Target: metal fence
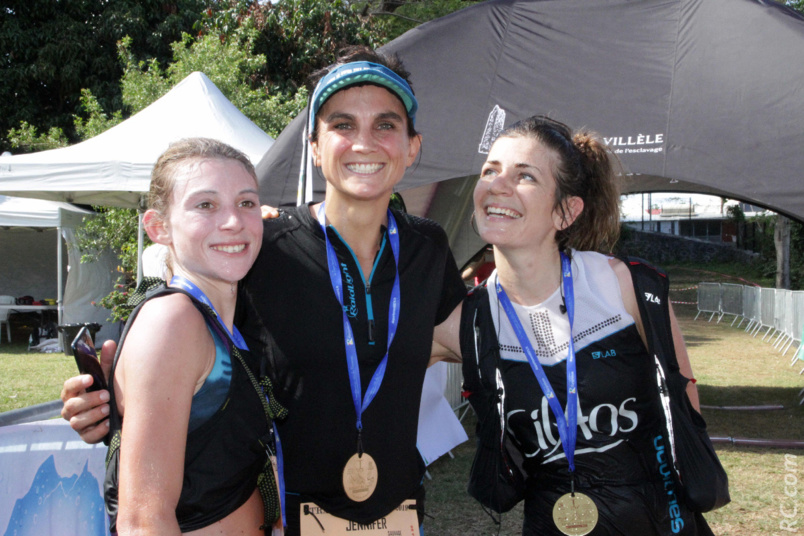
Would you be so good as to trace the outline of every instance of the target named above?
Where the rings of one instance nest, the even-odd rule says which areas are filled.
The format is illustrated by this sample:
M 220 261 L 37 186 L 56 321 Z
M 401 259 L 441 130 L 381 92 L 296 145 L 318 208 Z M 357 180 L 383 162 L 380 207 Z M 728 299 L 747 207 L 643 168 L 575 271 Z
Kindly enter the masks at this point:
M 701 313 L 711 313 L 709 320 L 711 321 L 715 314 L 722 316 L 721 309 L 721 285 L 718 283 L 699 283 L 697 293 L 698 313 L 695 318 L 696 320 Z
M 726 315 L 734 315 L 732 326 L 738 320 L 737 328 L 747 321 L 744 330 L 756 336 L 763 330 L 762 340 L 773 344 L 774 348 L 785 355 L 795 347 L 791 367 L 797 361 L 804 361 L 804 347 L 801 342 L 804 329 L 804 291 L 796 291 L 722 283 L 699 283 L 698 288 L 697 318 L 703 313 L 709 314 L 709 322 L 717 315 L 719 321 Z M 799 374 L 804 374 L 803 367 Z
M 462 395 L 462 365 L 455 363 L 448 363 L 447 384 L 445 391 L 445 396 L 453 409 L 457 412 L 460 419 L 462 420 L 466 413 L 470 408 L 468 400 L 464 399 Z
M 773 330 L 775 314 L 775 297 L 776 289 L 766 288 L 761 288 L 761 307 L 760 322 L 754 333 L 754 337 L 758 333 L 760 329 L 767 327 L 766 336 L 772 328 Z
M 724 283 L 720 285 L 720 300 L 722 316 L 726 314 L 734 315 L 732 322 L 732 326 L 735 321 L 743 315 L 743 285 L 731 284 Z
M 743 315 L 737 327 L 741 327 L 743 321 L 749 321 L 744 331 L 751 331 L 759 323 L 761 315 L 761 287 L 756 287 L 743 285 Z

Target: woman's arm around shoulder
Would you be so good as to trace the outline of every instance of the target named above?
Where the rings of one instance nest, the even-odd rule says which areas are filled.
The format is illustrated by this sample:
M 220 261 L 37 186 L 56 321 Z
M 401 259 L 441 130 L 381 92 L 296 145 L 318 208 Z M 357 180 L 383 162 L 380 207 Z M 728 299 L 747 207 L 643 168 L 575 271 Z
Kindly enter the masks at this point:
M 440 324 L 435 328 L 433 345 L 431 353 L 430 366 L 440 361 L 458 363 L 462 362 L 460 346 L 460 324 L 462 307 L 463 303 L 461 302 L 455 308 L 446 320 Z
M 129 331 L 115 375 L 115 391 L 119 393 L 117 402 L 123 417 L 123 438 L 121 442 L 118 533 L 155 534 L 180 534 L 175 512 L 182 486 L 185 448 L 192 397 L 210 371 L 215 357 L 214 343 L 202 315 L 184 294 L 173 294 L 149 301 L 143 308 Z
M 647 349 L 648 346 L 643 323 L 637 302 L 630 270 L 623 262 L 613 257 L 609 262 L 617 277 L 623 301 L 626 309 L 633 318 L 641 338 Z M 694 377 L 689 357 L 681 330 L 671 304 L 668 303 L 673 342 L 680 372 L 691 381 Z M 700 403 L 697 388 L 694 382 L 690 381 L 687 387 L 687 394 L 694 408 L 700 412 Z

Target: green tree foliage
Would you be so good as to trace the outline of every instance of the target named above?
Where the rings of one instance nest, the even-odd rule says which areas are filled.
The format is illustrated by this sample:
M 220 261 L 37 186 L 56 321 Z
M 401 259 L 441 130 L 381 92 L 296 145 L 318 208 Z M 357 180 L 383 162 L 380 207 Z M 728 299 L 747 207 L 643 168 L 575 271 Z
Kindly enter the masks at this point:
M 756 233 L 754 237 L 754 249 L 759 255 L 758 267 L 761 271 L 762 276 L 771 279 L 775 278 L 777 271 L 777 261 L 774 237 L 777 218 L 777 214 L 767 214 L 748 218 L 748 222 L 756 224 Z M 791 219 L 790 226 L 790 285 L 792 289 L 797 290 L 804 289 L 804 223 Z
M 80 107 L 86 118 L 77 115 L 73 116 L 74 128 L 80 139 L 88 139 L 108 129 L 122 121 L 122 114 L 118 111 L 113 114 L 111 118 L 105 114 L 98 101 L 88 89 L 81 89 Z M 8 138 L 12 148 L 18 148 L 25 152 L 47 150 L 67 146 L 69 143 L 62 129 L 58 127 L 53 127 L 45 133 L 39 134 L 36 128 L 23 120 L 18 128 L 9 129 Z
M 365 4 L 363 11 L 368 13 L 377 20 L 380 27 L 388 40 L 392 40 L 422 23 L 442 17 L 471 5 L 479 3 L 479 0 L 373 0 Z
M 39 134 L 37 128 L 25 121 L 21 121 L 19 128 L 14 128 L 9 130 L 8 137 L 9 142 L 12 148 L 20 148 L 25 151 L 30 150 L 36 151 L 53 149 L 68 145 L 68 141 L 62 129 L 57 127 L 52 127 L 45 133 Z
M 85 140 L 97 135 L 122 122 L 123 119 L 121 110 L 117 110 L 109 117 L 104 111 L 97 99 L 89 89 L 82 89 L 80 101 L 81 103 L 81 110 L 87 115 L 86 120 L 79 115 L 74 116 L 73 120 L 76 132 L 80 139 Z
M 804 223 L 792 219 L 791 224 L 791 233 L 790 248 L 791 254 L 790 269 L 791 289 L 804 290 Z
M 789 0 L 785 2 L 785 4 L 803 14 L 804 14 L 804 0 Z
M 280 0 L 275 3 L 243 0 L 230 0 L 227 8 L 218 10 L 207 10 L 203 23 L 206 33 L 217 35 L 222 39 L 236 39 L 243 43 L 242 29 L 254 30 L 253 51 L 266 59 L 262 68 L 253 81 L 275 93 L 292 95 L 305 84 L 307 77 L 313 72 L 332 63 L 338 50 L 346 46 L 361 44 L 376 48 L 385 42 L 384 35 L 378 25 L 351 3 L 343 0 Z
M 377 48 L 422 23 L 448 14 L 478 2 L 477 0 L 370 0 L 361 2 L 342 0 L 280 0 L 276 2 L 249 0 L 230 0 L 227 9 L 208 9 L 202 22 L 207 32 L 228 36 L 242 28 L 253 28 L 258 32 L 253 51 L 266 57 L 265 67 L 257 81 L 274 92 L 293 93 L 305 84 L 309 75 L 333 62 L 339 49 L 349 45 L 364 45 Z
M 95 217 L 85 219 L 83 225 L 75 232 L 78 244 L 82 251 L 81 263 L 97 260 L 101 253 L 110 249 L 118 254 L 118 278 L 112 291 L 97 305 L 110 309 L 110 321 L 126 321 L 132 309 L 126 304 L 129 291 L 136 285 L 138 215 L 134 209 L 95 207 L 97 213 Z
M 276 137 L 287 124 L 306 104 L 306 92 L 273 95 L 266 88 L 253 83 L 266 61 L 262 55 L 252 53 L 255 30 L 239 29 L 231 39 L 221 40 L 218 35 L 208 34 L 194 38 L 188 34 L 183 34 L 182 39 L 172 45 L 174 60 L 163 70 L 157 61 L 138 62 L 127 52 L 131 41 L 125 38 L 121 44 L 121 59 L 127 64 L 121 82 L 123 103 L 134 113 L 146 107 L 194 71 L 202 71 L 240 111 L 271 136 Z
M 81 89 L 89 89 L 105 109 L 113 110 L 121 108 L 119 81 L 123 71 L 117 56 L 117 42 L 126 35 L 132 36 L 136 45 L 130 52 L 140 58 L 170 59 L 171 51 L 169 45 L 180 37 L 182 31 L 190 31 L 207 2 L 200 0 L 5 0 L 0 10 L 0 126 L 0 151 L 11 149 L 11 141 L 4 135 L 12 128 L 19 127 L 22 121 L 44 132 L 60 127 L 68 140 L 74 142 L 81 139 L 74 129 L 73 117 L 81 108 Z
M 0 60 L 0 97 L 13 104 L 8 113 L 0 106 L 0 132 L 9 132 L 8 140 L 0 139 L 0 149 L 6 144 L 25 151 L 53 148 L 94 136 L 150 105 L 193 71 L 203 71 L 236 107 L 274 138 L 306 104 L 308 93 L 304 83 L 311 73 L 332 63 L 339 49 L 356 44 L 377 47 L 423 20 L 428 20 L 475 2 L 458 0 L 410 1 L 356 3 L 343 0 L 280 0 L 273 2 L 250 0 L 149 0 L 137 2 L 133 0 L 31 0 L 27 2 L 16 0 L 6 8 L 0 8 L 0 50 L 9 51 Z M 110 309 L 113 320 L 126 320 L 129 310 L 124 303 L 136 272 L 137 216 L 135 210 L 96 207 L 99 214 L 79 230 L 79 243 L 88 261 L 109 246 L 119 253 L 120 280 L 100 305 Z

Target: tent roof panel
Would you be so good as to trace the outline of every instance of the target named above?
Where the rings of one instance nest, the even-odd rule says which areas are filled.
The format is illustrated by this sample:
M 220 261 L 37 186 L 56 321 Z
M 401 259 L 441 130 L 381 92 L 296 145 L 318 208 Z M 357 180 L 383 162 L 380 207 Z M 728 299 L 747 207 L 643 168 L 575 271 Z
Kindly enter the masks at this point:
M 48 228 L 57 227 L 63 225 L 74 226 L 76 222 L 75 216 L 81 218 L 85 215 L 93 214 L 93 212 L 78 208 L 67 203 L 55 202 L 6 196 L 0 195 L 0 227 L 27 227 Z
M 160 99 L 132 117 L 97 136 L 73 146 L 35 153 L 0 157 L 0 192 L 13 195 L 70 201 L 85 204 L 136 207 L 142 193 L 148 192 L 152 167 L 158 157 L 173 141 L 188 137 L 208 137 L 221 140 L 243 151 L 256 165 L 274 141 L 237 109 L 203 73 L 196 72 L 191 74 Z

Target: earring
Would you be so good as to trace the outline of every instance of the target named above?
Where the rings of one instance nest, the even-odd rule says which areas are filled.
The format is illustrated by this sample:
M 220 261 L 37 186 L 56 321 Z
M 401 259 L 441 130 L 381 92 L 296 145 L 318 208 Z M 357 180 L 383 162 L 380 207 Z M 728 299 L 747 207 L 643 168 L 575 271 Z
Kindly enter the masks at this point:
M 230 282 L 230 286 L 231 294 L 234 295 L 235 295 L 236 291 L 236 282 Z

